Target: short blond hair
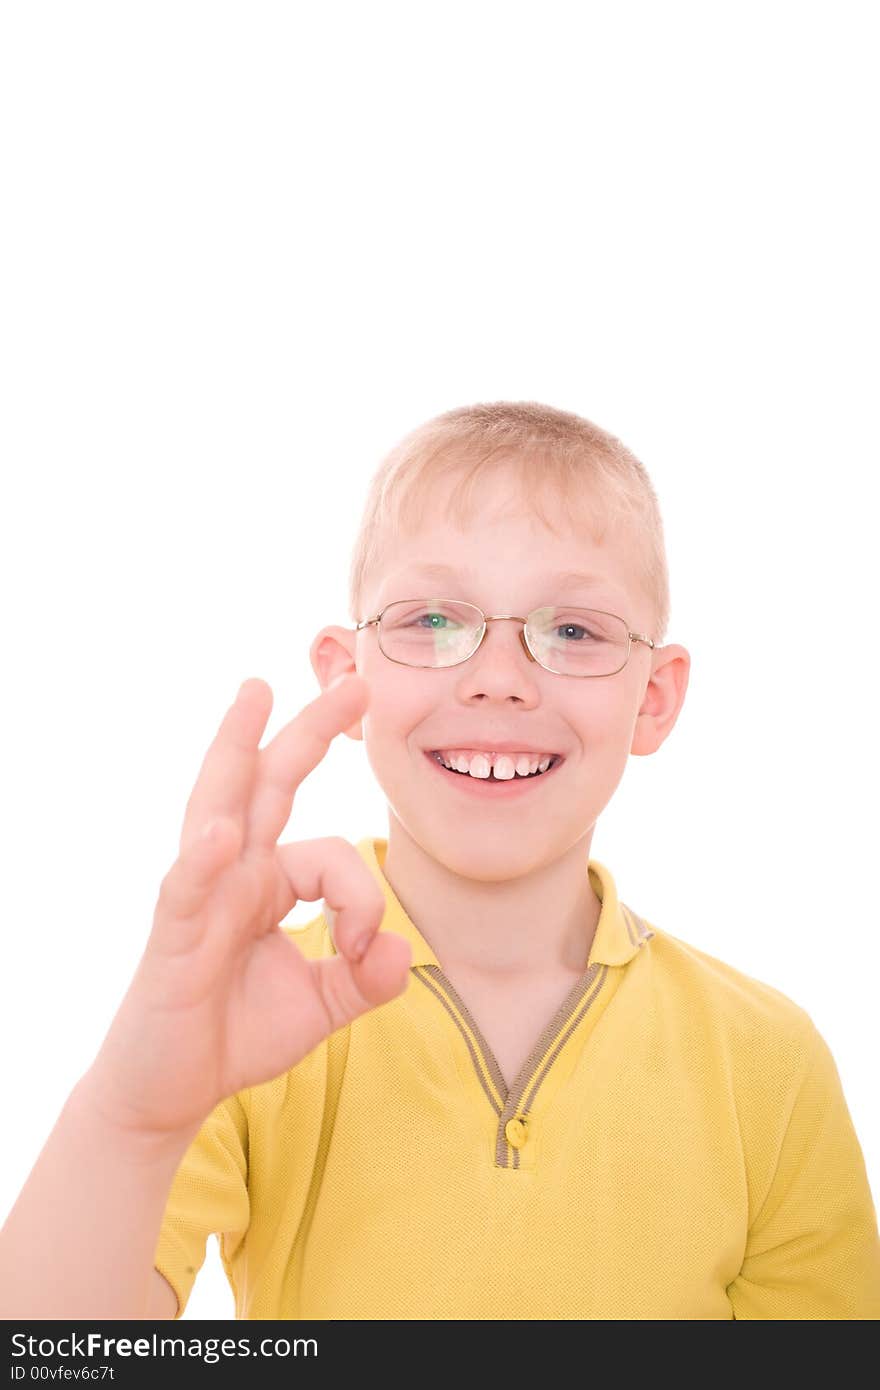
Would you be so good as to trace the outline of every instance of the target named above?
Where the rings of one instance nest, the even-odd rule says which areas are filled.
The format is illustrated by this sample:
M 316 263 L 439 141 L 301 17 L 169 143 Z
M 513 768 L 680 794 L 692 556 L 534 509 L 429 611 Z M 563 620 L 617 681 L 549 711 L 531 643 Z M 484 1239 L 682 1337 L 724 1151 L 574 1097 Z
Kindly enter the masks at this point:
M 650 605 L 654 628 L 646 633 L 662 646 L 669 620 L 669 581 L 662 520 L 657 496 L 645 467 L 619 439 L 579 415 L 531 401 L 499 401 L 456 408 L 439 415 L 412 430 L 386 455 L 373 474 L 352 555 L 349 577 L 349 610 L 353 623 L 371 615 L 361 611 L 368 583 L 380 569 L 384 537 L 421 526 L 428 501 L 435 485 L 457 479 L 447 504 L 447 520 L 460 525 L 460 517 L 473 515 L 474 496 L 481 479 L 505 469 L 514 472 L 518 498 L 537 513 L 545 526 L 559 534 L 540 502 L 548 486 L 564 504 L 572 525 L 585 527 L 600 545 L 609 531 L 623 536 L 632 575 Z

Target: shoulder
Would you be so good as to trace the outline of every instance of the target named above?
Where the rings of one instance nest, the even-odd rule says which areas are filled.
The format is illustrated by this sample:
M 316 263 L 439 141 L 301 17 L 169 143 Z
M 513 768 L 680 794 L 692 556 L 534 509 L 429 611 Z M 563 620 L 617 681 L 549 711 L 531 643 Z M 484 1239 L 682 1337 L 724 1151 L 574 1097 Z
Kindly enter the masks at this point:
M 654 936 L 650 943 L 651 974 L 653 981 L 652 1008 L 661 1012 L 667 1026 L 674 1017 L 695 1046 L 707 1052 L 726 1052 L 751 1073 L 763 1069 L 781 1079 L 784 1074 L 791 1082 L 802 1070 L 816 1046 L 817 1030 L 807 1010 L 779 988 L 649 923 Z

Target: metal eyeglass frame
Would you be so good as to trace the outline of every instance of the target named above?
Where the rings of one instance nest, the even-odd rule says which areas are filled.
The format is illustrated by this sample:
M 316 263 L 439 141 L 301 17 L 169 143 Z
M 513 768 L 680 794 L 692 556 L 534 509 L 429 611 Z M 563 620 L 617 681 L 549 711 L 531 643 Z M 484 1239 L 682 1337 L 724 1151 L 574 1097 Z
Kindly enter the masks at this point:
M 478 651 L 485 637 L 490 621 L 510 620 L 523 624 L 519 634 L 521 643 L 528 659 L 539 664 L 550 673 L 582 679 L 587 678 L 595 679 L 617 674 L 626 666 L 630 656 L 633 642 L 641 642 L 654 650 L 656 643 L 646 635 L 631 632 L 627 622 L 618 615 L 603 610 L 587 609 L 572 609 L 571 612 L 599 612 L 616 619 L 624 624 L 628 638 L 626 654 L 622 663 L 615 671 L 597 676 L 591 673 L 557 672 L 548 667 L 531 651 L 526 634 L 526 626 L 532 614 L 525 618 L 513 615 L 486 615 L 478 605 L 467 603 L 469 607 L 480 613 L 482 621 L 482 631 L 472 651 L 458 661 L 448 663 L 443 667 L 400 661 L 387 655 L 379 641 L 379 648 L 385 658 L 395 663 L 418 669 L 442 669 L 464 663 Z M 358 622 L 355 626 L 355 631 L 380 622 L 386 610 L 396 603 L 419 603 L 427 600 L 417 599 L 392 600 L 374 617 Z M 446 603 L 464 604 L 462 600 L 434 598 L 430 602 L 439 604 Z

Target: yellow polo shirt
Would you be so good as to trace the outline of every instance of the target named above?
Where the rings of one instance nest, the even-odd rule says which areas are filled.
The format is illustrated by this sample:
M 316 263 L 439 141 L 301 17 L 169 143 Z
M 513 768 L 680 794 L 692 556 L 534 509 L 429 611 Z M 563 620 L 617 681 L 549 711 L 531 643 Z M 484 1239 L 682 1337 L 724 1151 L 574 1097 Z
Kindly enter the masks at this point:
M 543 1032 L 509 1092 L 481 1031 L 382 873 L 387 840 L 364 838 L 356 846 L 386 893 L 382 929 L 404 934 L 414 949 L 409 981 L 403 994 L 338 1031 L 285 1074 L 223 1101 L 207 1119 L 174 1175 L 154 1261 L 186 1306 L 210 1233 L 216 1233 L 239 1319 L 875 1319 L 880 1317 L 880 1239 L 864 1161 L 830 1050 L 805 1011 L 783 994 L 663 931 L 619 900 L 610 870 L 592 859 L 586 868 L 602 906 L 587 968 Z M 323 912 L 304 927 L 284 929 L 308 958 L 335 951 Z

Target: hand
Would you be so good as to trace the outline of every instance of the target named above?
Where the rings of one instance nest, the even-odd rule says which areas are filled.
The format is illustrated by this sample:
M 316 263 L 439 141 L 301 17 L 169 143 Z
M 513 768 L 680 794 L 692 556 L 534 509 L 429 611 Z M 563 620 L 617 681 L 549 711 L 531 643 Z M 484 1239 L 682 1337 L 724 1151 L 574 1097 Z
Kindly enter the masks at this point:
M 338 1028 L 404 991 L 412 956 L 409 943 L 396 934 L 377 931 L 384 912 L 383 892 L 353 844 L 334 837 L 277 845 L 276 840 L 288 822 L 296 790 L 326 754 L 333 738 L 360 718 L 368 704 L 369 687 L 362 677 L 351 674 L 304 707 L 263 750 L 258 747 L 272 707 L 271 687 L 258 678 L 246 680 L 208 750 L 187 805 L 178 858 L 162 881 L 150 936 L 133 979 L 96 1058 L 81 1084 L 106 1119 L 127 1133 L 157 1138 L 192 1137 L 221 1099 L 284 1073 Z M 278 925 L 298 901 L 322 898 L 333 911 L 336 957 L 308 961 Z

